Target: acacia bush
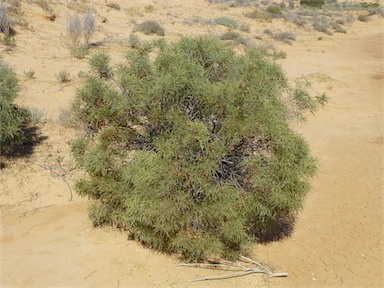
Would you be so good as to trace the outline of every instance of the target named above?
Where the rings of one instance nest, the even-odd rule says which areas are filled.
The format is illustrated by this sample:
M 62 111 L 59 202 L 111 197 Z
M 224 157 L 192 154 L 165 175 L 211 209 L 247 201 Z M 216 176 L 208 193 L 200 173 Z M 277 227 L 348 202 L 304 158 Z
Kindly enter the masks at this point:
M 72 152 L 78 165 L 86 170 L 88 176 L 77 181 L 76 188 L 79 194 L 93 199 L 90 209 L 90 215 L 94 225 L 113 225 L 129 231 L 130 238 L 138 240 L 149 247 L 167 252 L 180 253 L 189 261 L 200 261 L 212 256 L 234 259 L 241 253 L 247 253 L 250 243 L 275 230 L 282 223 L 289 223 L 300 208 L 310 186 L 309 179 L 315 174 L 316 164 L 303 138 L 290 128 L 289 122 L 307 110 L 314 110 L 324 97 L 311 97 L 304 86 L 291 87 L 279 66 L 273 62 L 265 51 L 250 49 L 240 56 L 219 40 L 208 37 L 183 38 L 174 44 L 161 41 L 149 42 L 128 53 L 126 62 L 114 67 L 109 78 L 92 69 L 83 86 L 78 90 L 72 105 L 72 113 L 84 126 L 85 134 L 73 143 Z

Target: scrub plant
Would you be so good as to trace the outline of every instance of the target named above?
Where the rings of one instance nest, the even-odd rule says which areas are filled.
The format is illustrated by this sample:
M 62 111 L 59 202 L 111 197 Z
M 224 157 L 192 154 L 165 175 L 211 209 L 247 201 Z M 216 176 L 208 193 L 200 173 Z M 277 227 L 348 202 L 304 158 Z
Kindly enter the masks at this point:
M 94 200 L 90 208 L 90 216 L 94 225 L 112 225 L 127 230 L 131 239 L 136 239 L 148 247 L 162 251 L 181 254 L 188 261 L 200 261 L 212 256 L 234 259 L 247 252 L 250 244 L 276 232 L 282 224 L 291 225 L 310 187 L 310 180 L 316 170 L 316 162 L 302 136 L 290 128 L 290 122 L 301 117 L 305 111 L 315 111 L 318 104 L 324 102 L 324 96 L 310 97 L 306 85 L 290 86 L 282 70 L 265 51 L 250 48 L 241 56 L 221 41 L 208 37 L 183 38 L 173 44 L 162 40 L 146 43 L 128 52 L 126 62 L 114 67 L 113 73 L 100 73 L 92 60 L 92 68 L 82 87 L 78 90 L 71 107 L 73 116 L 84 128 L 84 135 L 73 142 L 72 151 L 77 164 L 87 172 L 87 176 L 77 181 L 76 188 L 77 192 Z

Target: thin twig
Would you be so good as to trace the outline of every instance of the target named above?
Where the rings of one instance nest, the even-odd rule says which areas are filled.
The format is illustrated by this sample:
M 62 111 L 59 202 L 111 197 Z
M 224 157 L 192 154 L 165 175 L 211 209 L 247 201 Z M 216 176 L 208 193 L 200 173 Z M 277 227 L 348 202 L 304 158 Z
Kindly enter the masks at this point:
M 192 264 L 180 264 L 180 266 L 188 267 L 203 268 L 213 268 L 211 269 L 217 268 L 221 270 L 231 270 L 244 271 L 244 267 L 235 265 L 231 265 L 219 264 L 212 264 L 198 263 L 194 263 Z M 232 264 L 234 264 L 233 262 Z
M 66 184 L 68 188 L 70 193 L 70 197 L 69 202 L 71 202 L 73 197 L 72 189 L 71 188 L 68 182 L 64 176 L 65 175 L 60 174 L 56 172 L 51 168 L 40 164 L 29 160 L 27 161 L 49 171 L 53 174 L 54 174 L 61 178 Z
M 255 265 L 267 272 L 271 272 L 270 270 L 261 264 L 252 259 L 248 258 L 244 256 L 240 256 L 240 259 L 244 261 Z
M 201 263 L 185 264 L 181 264 L 181 266 L 188 267 L 192 267 L 213 269 L 216 268 L 220 270 L 239 271 L 229 274 L 221 275 L 217 276 L 207 277 L 191 280 L 188 282 L 194 282 L 212 280 L 216 280 L 225 279 L 243 276 L 256 273 L 261 273 L 266 274 L 270 277 L 287 277 L 289 273 L 281 272 L 275 273 L 263 265 L 259 263 L 252 259 L 240 255 L 240 260 L 241 260 L 249 264 L 255 265 L 259 268 L 254 268 L 243 266 L 240 264 L 227 261 L 224 261 L 225 264 L 216 263 L 214 264 Z
M 187 282 L 195 282 L 213 280 L 219 280 L 232 278 L 244 276 L 251 274 L 256 273 L 255 271 L 248 271 L 244 272 L 239 272 L 217 276 L 207 277 L 190 280 Z

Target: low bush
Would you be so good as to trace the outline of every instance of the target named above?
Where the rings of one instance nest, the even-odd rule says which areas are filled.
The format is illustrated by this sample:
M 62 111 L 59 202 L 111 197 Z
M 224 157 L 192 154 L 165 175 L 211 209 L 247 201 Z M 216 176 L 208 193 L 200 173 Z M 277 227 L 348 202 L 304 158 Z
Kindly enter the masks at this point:
M 1 110 L 0 119 L 0 144 L 1 152 L 12 145 L 22 141 L 24 134 L 23 129 L 29 121 L 30 117 L 30 113 L 27 109 L 17 106 L 14 102 L 18 95 L 19 87 L 17 78 L 15 73 L 0 57 L 0 112 Z
M 314 8 L 320 8 L 325 4 L 325 0 L 300 0 L 300 5 L 301 5 Z
M 273 232 L 284 223 L 291 224 L 309 189 L 309 180 L 315 173 L 316 165 L 302 136 L 290 128 L 289 121 L 308 110 L 314 111 L 318 103 L 325 99 L 311 97 L 304 87 L 290 87 L 281 68 L 260 50 L 248 49 L 244 55 L 238 55 L 221 41 L 209 37 L 185 38 L 170 44 L 164 41 L 151 42 L 136 50 L 130 50 L 126 62 L 117 66 L 113 75 L 108 79 L 100 73 L 91 74 L 77 93 L 71 108 L 74 116 L 84 127 L 85 134 L 73 143 L 72 152 L 77 164 L 87 172 L 87 177 L 77 180 L 76 191 L 95 200 L 89 211 L 94 225 L 113 225 L 128 230 L 131 239 L 136 239 L 151 248 L 173 253 L 181 253 L 188 261 L 198 261 L 213 256 L 235 259 L 240 253 L 246 253 L 250 243 Z M 297 107 L 296 112 L 292 113 L 291 107 Z
M 83 59 L 88 53 L 88 45 L 80 44 L 75 44 L 70 47 L 70 51 L 72 56 L 78 59 Z
M 128 45 L 132 48 L 139 48 L 140 43 L 140 39 L 137 35 L 132 33 L 132 34 L 129 35 L 128 41 Z
M 63 70 L 59 72 L 56 77 L 57 77 L 57 79 L 60 84 L 65 83 L 67 83 L 71 81 L 70 74 L 67 70 Z
M 296 35 L 293 33 L 288 31 L 284 31 L 286 32 L 283 32 L 276 34 L 273 35 L 273 38 L 283 42 L 295 41 L 296 39 Z
M 224 26 L 235 29 L 238 27 L 238 23 L 234 20 L 227 17 L 218 17 L 220 18 L 216 18 L 215 21 L 216 24 Z
M 138 31 L 143 33 L 146 35 L 157 34 L 155 35 L 164 36 L 165 34 L 164 29 L 158 23 L 154 21 L 148 20 L 149 21 L 144 21 L 143 23 L 136 25 L 135 31 Z
M 29 69 L 31 70 L 25 71 L 24 70 L 24 74 L 26 78 L 31 79 L 35 79 L 35 70 Z
M 282 15 L 283 13 L 282 9 L 279 6 L 275 5 L 270 5 L 266 8 L 266 12 L 267 12 L 276 17 L 278 17 Z
M 84 45 L 88 45 L 90 39 L 95 31 L 95 19 L 93 14 L 91 10 L 87 9 L 81 18 L 78 14 L 72 14 L 68 15 L 67 22 L 67 40 L 70 46 L 76 46 L 81 44 L 81 39 L 83 38 Z
M 9 35 L 10 31 L 10 27 L 9 22 L 8 13 L 7 9 L 1 1 L 0 4 L 0 32 L 6 34 L 4 35 Z
M 369 15 L 365 14 L 360 14 L 360 16 L 359 14 L 357 18 L 358 20 L 359 21 L 364 22 L 368 22 L 369 20 Z
M 232 31 L 230 31 L 223 33 L 220 37 L 220 39 L 225 41 L 227 40 L 231 40 L 237 45 L 243 45 L 248 46 L 249 44 L 249 40 L 243 37 L 240 33 Z
M 106 6 L 113 9 L 118 10 L 118 11 L 121 10 L 120 5 L 115 3 L 107 3 Z

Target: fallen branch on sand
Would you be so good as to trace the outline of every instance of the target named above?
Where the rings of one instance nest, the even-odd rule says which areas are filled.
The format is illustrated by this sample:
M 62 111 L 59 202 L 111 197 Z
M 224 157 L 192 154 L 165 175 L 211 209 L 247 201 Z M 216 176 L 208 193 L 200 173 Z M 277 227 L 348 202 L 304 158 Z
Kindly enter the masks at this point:
M 226 279 L 243 276 L 256 273 L 262 273 L 267 275 L 270 277 L 287 277 L 289 273 L 283 272 L 279 272 L 277 273 L 273 272 L 268 268 L 252 259 L 240 255 L 240 260 L 248 264 L 252 264 L 258 268 L 246 266 L 237 263 L 225 261 L 226 264 L 215 264 L 201 263 L 185 264 L 181 264 L 181 266 L 188 267 L 206 268 L 211 269 L 215 269 L 229 271 L 234 271 L 231 273 L 217 276 L 207 277 L 190 280 L 188 282 L 195 282 L 211 280 L 217 280 Z
M 65 174 L 61 174 L 57 172 L 56 172 L 51 168 L 40 164 L 29 160 L 26 161 L 29 162 L 47 170 L 51 172 L 51 174 L 53 174 L 61 178 L 66 184 L 69 190 L 70 194 L 69 202 L 71 202 L 73 197 L 72 189 L 71 188 L 68 182 L 65 177 Z M 62 169 L 64 169 L 61 166 L 59 167 Z

